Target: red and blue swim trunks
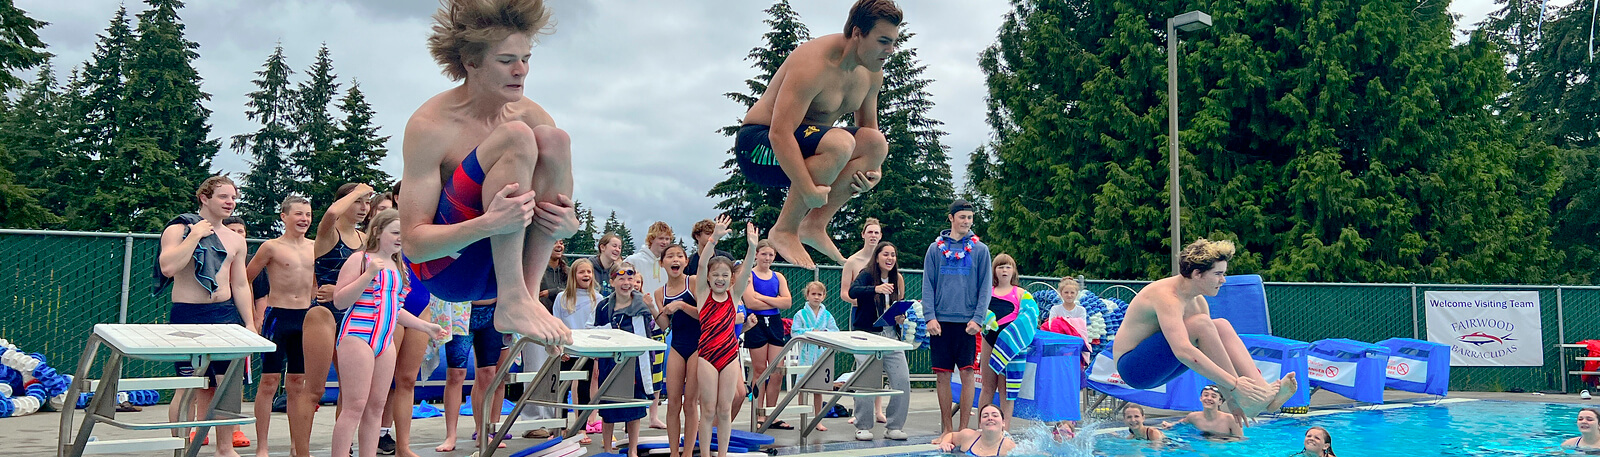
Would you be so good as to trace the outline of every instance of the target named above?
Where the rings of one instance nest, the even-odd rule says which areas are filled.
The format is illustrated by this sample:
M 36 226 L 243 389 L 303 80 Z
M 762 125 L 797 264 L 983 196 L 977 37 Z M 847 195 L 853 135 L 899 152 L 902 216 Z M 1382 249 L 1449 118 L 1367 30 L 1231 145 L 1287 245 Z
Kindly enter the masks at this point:
M 450 302 L 463 302 L 497 298 L 496 280 L 489 238 L 484 238 L 473 243 L 454 254 L 423 262 L 411 262 L 411 267 L 429 292 L 439 299 Z M 462 162 L 443 186 L 434 223 L 444 225 L 460 223 L 484 215 L 483 184 L 485 173 L 478 161 L 475 148 Z

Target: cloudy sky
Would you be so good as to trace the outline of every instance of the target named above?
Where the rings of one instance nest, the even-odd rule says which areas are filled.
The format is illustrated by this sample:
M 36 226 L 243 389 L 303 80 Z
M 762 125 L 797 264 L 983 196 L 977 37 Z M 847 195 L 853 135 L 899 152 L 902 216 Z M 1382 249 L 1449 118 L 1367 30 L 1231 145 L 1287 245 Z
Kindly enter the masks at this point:
M 693 221 L 713 215 L 715 201 L 704 194 L 725 176 L 721 166 L 731 141 L 716 131 L 741 117 L 744 109 L 721 94 L 744 89 L 741 81 L 755 75 L 744 55 L 761 43 L 767 1 L 552 0 L 557 30 L 534 47 L 526 95 L 543 105 L 572 136 L 577 200 L 598 210 L 601 220 L 612 210 L 640 235 L 651 221 L 663 220 L 684 233 Z M 240 173 L 248 170 L 247 158 L 227 148 L 229 137 L 259 128 L 244 117 L 245 94 L 255 89 L 251 81 L 275 45 L 281 44 L 299 82 L 321 43 L 329 46 L 342 89 L 359 81 L 389 142 L 390 156 L 380 166 L 394 177 L 400 175 L 400 132 L 409 115 L 429 97 L 454 85 L 439 72 L 423 45 L 438 0 L 191 0 L 180 13 L 189 39 L 200 44 L 196 66 L 210 95 L 212 136 L 223 139 L 224 148 L 213 164 L 219 172 Z M 909 0 L 900 2 L 915 38 L 910 41 L 934 82 L 929 89 L 936 104 L 931 116 L 944 122 L 958 187 L 967 154 L 990 137 L 983 119 L 985 90 L 976 55 L 991 42 L 1009 2 L 998 0 Z M 40 31 L 62 75 L 91 56 L 97 34 L 104 31 L 120 0 L 16 0 L 16 5 L 49 25 Z M 797 0 L 793 5 L 814 36 L 839 32 L 852 0 Z M 1455 0 L 1451 8 L 1468 28 L 1494 8 L 1492 0 Z M 127 1 L 132 14 L 145 8 L 143 2 Z

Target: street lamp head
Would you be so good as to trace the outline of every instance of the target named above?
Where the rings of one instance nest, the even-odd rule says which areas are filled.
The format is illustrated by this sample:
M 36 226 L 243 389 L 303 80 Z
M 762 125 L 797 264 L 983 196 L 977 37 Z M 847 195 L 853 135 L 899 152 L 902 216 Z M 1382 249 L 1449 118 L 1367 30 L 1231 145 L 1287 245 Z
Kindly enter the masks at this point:
M 1191 32 L 1208 28 L 1212 25 L 1212 20 L 1210 15 L 1200 11 L 1191 11 L 1174 17 L 1170 19 L 1174 27 L 1178 30 L 1185 32 Z

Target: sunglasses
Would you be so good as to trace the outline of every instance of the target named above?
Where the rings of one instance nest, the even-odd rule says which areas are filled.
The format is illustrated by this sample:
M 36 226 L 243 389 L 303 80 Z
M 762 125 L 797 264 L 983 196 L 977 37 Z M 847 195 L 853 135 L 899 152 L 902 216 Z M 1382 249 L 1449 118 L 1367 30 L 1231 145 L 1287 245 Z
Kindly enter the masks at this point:
M 634 270 L 618 270 L 613 276 L 634 276 L 637 272 Z

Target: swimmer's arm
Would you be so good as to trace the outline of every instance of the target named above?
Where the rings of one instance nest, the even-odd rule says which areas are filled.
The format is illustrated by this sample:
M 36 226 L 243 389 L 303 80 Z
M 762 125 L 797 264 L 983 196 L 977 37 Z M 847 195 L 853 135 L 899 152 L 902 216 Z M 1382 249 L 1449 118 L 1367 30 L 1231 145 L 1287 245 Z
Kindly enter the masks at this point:
M 342 265 L 333 297 L 333 304 L 340 309 L 346 309 L 353 305 L 361 296 L 367 287 L 376 276 L 377 272 L 375 268 L 366 268 L 364 273 L 362 270 L 367 260 L 365 255 L 351 255 Z
M 274 250 L 275 240 L 268 240 L 261 245 L 248 263 L 246 270 L 247 279 L 253 281 L 270 263 Z
M 243 258 L 248 249 L 244 237 L 239 237 L 234 248 L 229 254 L 230 286 L 234 303 L 246 327 L 254 332 L 258 331 L 254 311 L 254 303 L 250 280 L 246 276 L 246 263 Z
M 413 117 L 407 125 L 402 146 L 403 156 L 402 186 L 398 204 L 403 231 L 402 250 L 412 262 L 424 262 L 444 257 L 490 235 L 490 231 L 479 223 L 481 217 L 455 224 L 439 225 L 433 223 L 443 186 L 440 176 L 440 165 L 446 154 L 442 133 L 426 125 L 430 122 Z M 489 202 L 484 202 L 486 210 Z
M 883 85 L 883 76 L 882 72 L 872 73 L 871 82 L 871 88 L 861 106 L 854 114 L 855 123 L 859 127 L 864 128 L 879 129 L 877 107 L 877 103 L 881 89 Z
M 333 249 L 341 240 L 337 228 L 337 220 L 343 217 L 353 203 L 362 198 L 367 198 L 372 191 L 370 186 L 363 184 L 358 184 L 357 188 L 331 204 L 325 212 L 318 224 L 314 248 L 317 255 L 322 255 Z
M 786 278 L 781 272 L 775 272 L 780 282 L 779 293 L 779 297 L 763 297 L 763 301 L 771 307 L 781 310 L 789 310 L 793 305 L 793 301 Z
M 758 249 L 747 249 L 746 255 L 737 269 L 746 271 L 742 272 L 735 272 L 735 282 L 733 291 L 735 296 L 741 296 L 748 291 L 753 292 L 749 285 L 753 276 L 753 267 L 755 264 L 755 254 Z M 786 288 L 781 288 L 783 294 L 787 294 Z M 713 247 L 717 240 L 712 240 Z M 769 298 L 763 297 L 762 300 L 766 300 Z M 708 275 L 710 270 L 705 270 Z
M 200 237 L 187 237 L 183 235 L 186 226 L 182 224 L 174 224 L 168 226 L 163 230 L 160 243 L 161 249 L 158 260 L 163 275 L 170 278 L 174 277 L 192 261 L 194 249 L 198 246 Z
M 1164 434 L 1160 429 L 1151 428 L 1146 431 L 1146 438 L 1150 441 L 1158 443 L 1164 440 L 1165 438 Z
M 840 279 L 840 298 L 853 307 L 857 306 L 857 301 L 849 294 L 853 285 L 856 276 L 859 272 L 853 268 L 850 260 L 847 261 Z
M 798 64 L 795 68 L 791 68 L 779 90 L 774 103 L 774 109 L 768 134 L 774 155 L 785 174 L 791 180 L 791 186 L 809 190 L 818 186 L 804 162 L 804 157 L 797 139 L 794 133 L 804 121 L 812 102 L 822 89 L 815 70 Z M 803 74 L 794 74 L 799 70 Z
M 1236 388 L 1237 376 L 1231 375 L 1209 358 L 1199 349 L 1189 342 L 1190 338 L 1183 318 L 1184 314 L 1183 304 L 1176 300 L 1158 299 L 1153 305 L 1160 329 L 1172 351 L 1173 355 L 1183 364 L 1209 380 L 1230 391 Z

